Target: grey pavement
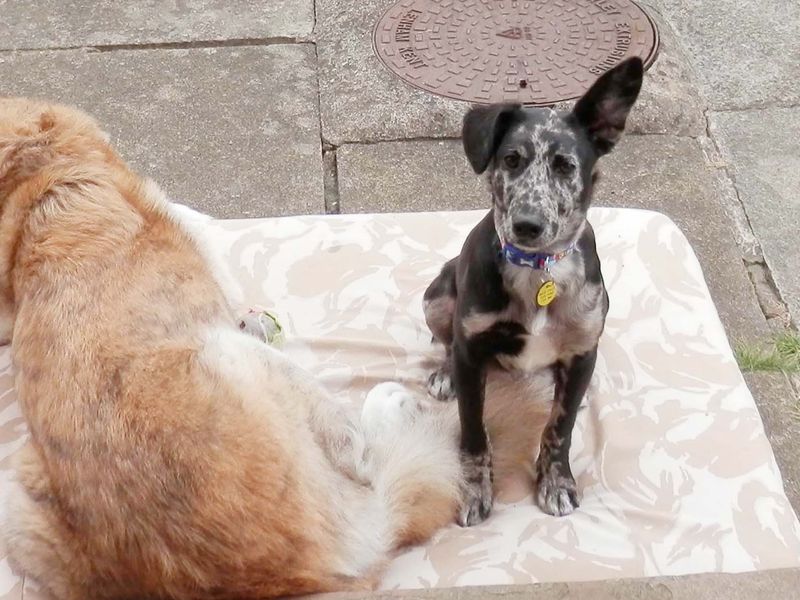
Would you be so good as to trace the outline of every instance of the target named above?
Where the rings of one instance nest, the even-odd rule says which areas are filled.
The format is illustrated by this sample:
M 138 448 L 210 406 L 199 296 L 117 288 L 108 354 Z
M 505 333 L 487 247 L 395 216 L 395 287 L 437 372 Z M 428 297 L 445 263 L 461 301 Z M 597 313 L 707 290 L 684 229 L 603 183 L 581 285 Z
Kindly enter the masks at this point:
M 698 81 L 712 110 L 724 110 L 796 105 L 800 100 L 800 39 L 797 34 L 800 23 L 800 4 L 795 0 L 763 0 L 744 2 L 740 0 L 715 0 L 711 2 L 699 2 L 695 0 L 649 0 L 662 7 L 663 12 L 679 32 L 693 67 L 699 76 Z
M 744 111 L 715 112 L 710 115 L 711 131 L 718 141 L 723 159 L 728 166 L 751 225 L 761 244 L 764 257 L 796 323 L 800 323 L 800 245 L 797 240 L 800 229 L 800 108 L 775 108 Z
M 800 251 L 795 241 L 800 225 L 800 108 L 800 35 L 800 4 L 794 0 L 766 0 L 755 2 L 724 0 L 697 2 L 690 0 L 650 0 L 660 5 L 661 12 L 670 22 L 687 52 L 688 63 L 695 75 L 698 88 L 706 99 L 705 106 L 710 142 L 719 150 L 720 168 L 724 168 L 742 209 L 734 219 L 744 239 L 756 239 L 764 256 L 756 260 L 765 263 L 779 301 L 786 304 L 796 326 L 800 317 Z M 746 259 L 753 261 L 748 248 L 742 248 Z
M 392 4 L 392 0 L 316 0 L 317 16 L 316 38 L 319 58 L 320 98 L 323 137 L 329 143 L 336 145 L 349 142 L 436 137 L 457 137 L 464 108 L 462 104 L 425 93 L 405 85 L 388 72 L 374 55 L 372 47 L 372 29 L 384 10 Z
M 792 383 L 787 376 L 781 373 L 745 373 L 745 379 L 757 403 L 769 439 L 782 473 L 786 493 L 797 514 L 800 503 L 800 461 L 797 460 L 798 444 L 800 437 L 800 420 L 798 416 L 797 400 L 792 391 Z
M 393 0 L 70 0 L 0 0 L 0 77 L 5 95 L 32 95 L 75 104 L 96 115 L 122 153 L 139 171 L 158 180 L 173 198 L 222 218 L 314 213 L 462 209 L 487 206 L 482 181 L 470 172 L 457 138 L 465 105 L 412 89 L 391 75 L 372 53 L 372 26 Z M 597 205 L 643 207 L 663 211 L 679 224 L 695 248 L 729 337 L 733 342 L 764 340 L 774 331 L 800 323 L 800 84 L 800 4 L 795 0 L 714 0 L 642 0 L 659 26 L 662 44 L 618 150 L 602 160 Z M 800 586 L 800 571 L 510 588 L 443 590 L 400 594 L 407 597 L 446 598 L 658 598 L 789 598 Z M 798 383 L 780 374 L 751 374 L 746 378 L 759 406 L 793 506 L 800 512 L 800 428 Z
M 441 590 L 416 590 L 409 592 L 396 591 L 361 593 L 338 593 L 315 596 L 315 600 L 392 600 L 398 598 L 412 598 L 420 600 L 541 600 L 765 600 L 787 600 L 796 598 L 800 582 L 800 570 L 794 569 L 738 574 L 711 574 L 676 577 L 664 577 L 595 582 L 555 583 L 520 586 L 464 587 Z
M 238 0 L 232 3 L 221 0 L 128 0 L 92 0 L 84 2 L 59 0 L 0 0 L 0 49 L 97 47 L 151 44 L 246 41 L 269 41 L 272 37 L 282 41 L 306 38 L 311 35 L 314 25 L 314 0 Z
M 457 140 L 419 140 L 417 141 L 385 142 L 366 144 L 348 144 L 341 147 L 337 153 L 338 166 L 339 200 L 342 212 L 377 212 L 441 210 L 466 210 L 486 207 L 488 195 L 484 191 L 485 186 L 481 178 L 475 176 L 464 157 L 461 142 Z
M 0 79 L 6 94 L 43 97 L 79 106 L 92 114 L 102 123 L 125 158 L 142 173 L 157 180 L 173 199 L 191 204 L 218 217 L 255 216 L 324 212 L 315 56 L 312 44 L 281 45 L 184 49 L 147 49 L 104 52 L 72 50 L 0 53 Z
M 676 222 L 689 239 L 700 261 L 713 299 L 730 338 L 735 342 L 758 340 L 767 334 L 766 322 L 753 293 L 745 265 L 735 244 L 733 226 L 720 212 L 720 205 L 714 182 L 715 168 L 709 164 L 698 140 L 692 137 L 665 136 L 629 136 L 621 140 L 614 152 L 600 159 L 600 180 L 595 191 L 595 203 L 599 205 L 644 208 L 663 212 Z

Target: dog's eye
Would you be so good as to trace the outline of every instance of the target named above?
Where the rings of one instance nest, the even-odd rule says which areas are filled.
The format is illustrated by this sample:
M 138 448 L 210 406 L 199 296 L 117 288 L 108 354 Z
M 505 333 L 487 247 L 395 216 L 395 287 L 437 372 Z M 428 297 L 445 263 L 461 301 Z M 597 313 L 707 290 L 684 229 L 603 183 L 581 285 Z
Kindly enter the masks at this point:
M 515 152 L 510 152 L 504 156 L 504 163 L 507 168 L 511 169 L 515 169 L 519 166 L 521 161 L 521 157 L 519 153 Z
M 554 172 L 560 175 L 564 176 L 568 176 L 572 174 L 575 170 L 575 166 L 573 162 L 568 158 L 562 155 L 556 155 L 553 159 L 552 165 Z

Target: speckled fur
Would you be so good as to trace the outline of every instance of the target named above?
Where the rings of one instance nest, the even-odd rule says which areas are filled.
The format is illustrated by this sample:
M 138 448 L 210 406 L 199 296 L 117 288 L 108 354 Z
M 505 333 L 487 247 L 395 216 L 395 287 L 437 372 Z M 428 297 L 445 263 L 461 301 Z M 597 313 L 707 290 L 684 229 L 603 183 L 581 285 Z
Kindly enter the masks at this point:
M 496 232 L 504 240 L 523 248 L 530 245 L 523 239 L 518 239 L 513 230 L 513 223 L 521 217 L 534 217 L 545 224 L 544 230 L 537 242 L 537 246 L 547 247 L 562 244 L 575 238 L 584 221 L 586 199 L 584 192 L 588 186 L 579 167 L 583 159 L 578 150 L 580 132 L 567 125 L 562 114 L 551 109 L 531 114 L 536 119 L 533 124 L 527 119 L 508 134 L 508 145 L 515 145 L 521 159 L 521 166 L 518 170 L 492 169 L 486 172 L 487 182 L 494 201 L 494 219 Z M 567 169 L 565 173 L 558 172 L 553 161 L 557 155 L 560 166 Z

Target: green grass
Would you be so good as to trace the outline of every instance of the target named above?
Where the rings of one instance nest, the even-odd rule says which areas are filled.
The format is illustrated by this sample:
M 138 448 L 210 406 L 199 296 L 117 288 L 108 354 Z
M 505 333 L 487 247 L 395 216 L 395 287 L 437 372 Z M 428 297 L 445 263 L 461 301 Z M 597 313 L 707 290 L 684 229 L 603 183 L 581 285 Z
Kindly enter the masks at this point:
M 748 344 L 740 344 L 736 346 L 735 353 L 738 364 L 743 371 L 764 371 L 794 373 L 800 373 L 800 335 L 794 332 L 787 332 L 777 335 L 767 346 L 760 346 Z

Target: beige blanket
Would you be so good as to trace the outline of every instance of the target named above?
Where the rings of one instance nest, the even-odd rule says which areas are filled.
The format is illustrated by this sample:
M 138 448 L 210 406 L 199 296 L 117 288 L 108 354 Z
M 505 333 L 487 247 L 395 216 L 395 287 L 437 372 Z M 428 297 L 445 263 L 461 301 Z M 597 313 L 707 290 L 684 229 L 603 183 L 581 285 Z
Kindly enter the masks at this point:
M 589 216 L 595 228 L 611 305 L 592 389 L 578 417 L 571 455 L 573 469 L 583 500 L 579 511 L 560 519 L 545 515 L 532 503 L 525 453 L 514 464 L 500 465 L 497 507 L 489 521 L 467 530 L 452 525 L 425 546 L 409 549 L 394 560 L 384 578 L 383 588 L 400 588 L 565 581 L 719 571 L 732 572 L 800 566 L 800 526 L 784 493 L 781 478 L 754 402 L 739 372 L 696 259 L 685 237 L 668 218 L 653 212 L 594 208 Z M 443 353 L 432 345 L 422 316 L 421 295 L 444 261 L 457 253 L 466 234 L 483 214 L 479 212 L 388 215 L 357 215 L 211 222 L 208 227 L 250 303 L 276 311 L 286 331 L 285 351 L 314 374 L 336 395 L 358 404 L 373 384 L 394 379 L 418 390 Z M 9 457 L 25 440 L 25 426 L 15 401 L 9 350 L 0 352 L 0 500 L 11 474 Z M 40 597 L 31 584 L 16 577 L 0 553 L 0 600 L 31 600 Z M 540 399 L 532 411 L 545 414 L 548 407 Z

